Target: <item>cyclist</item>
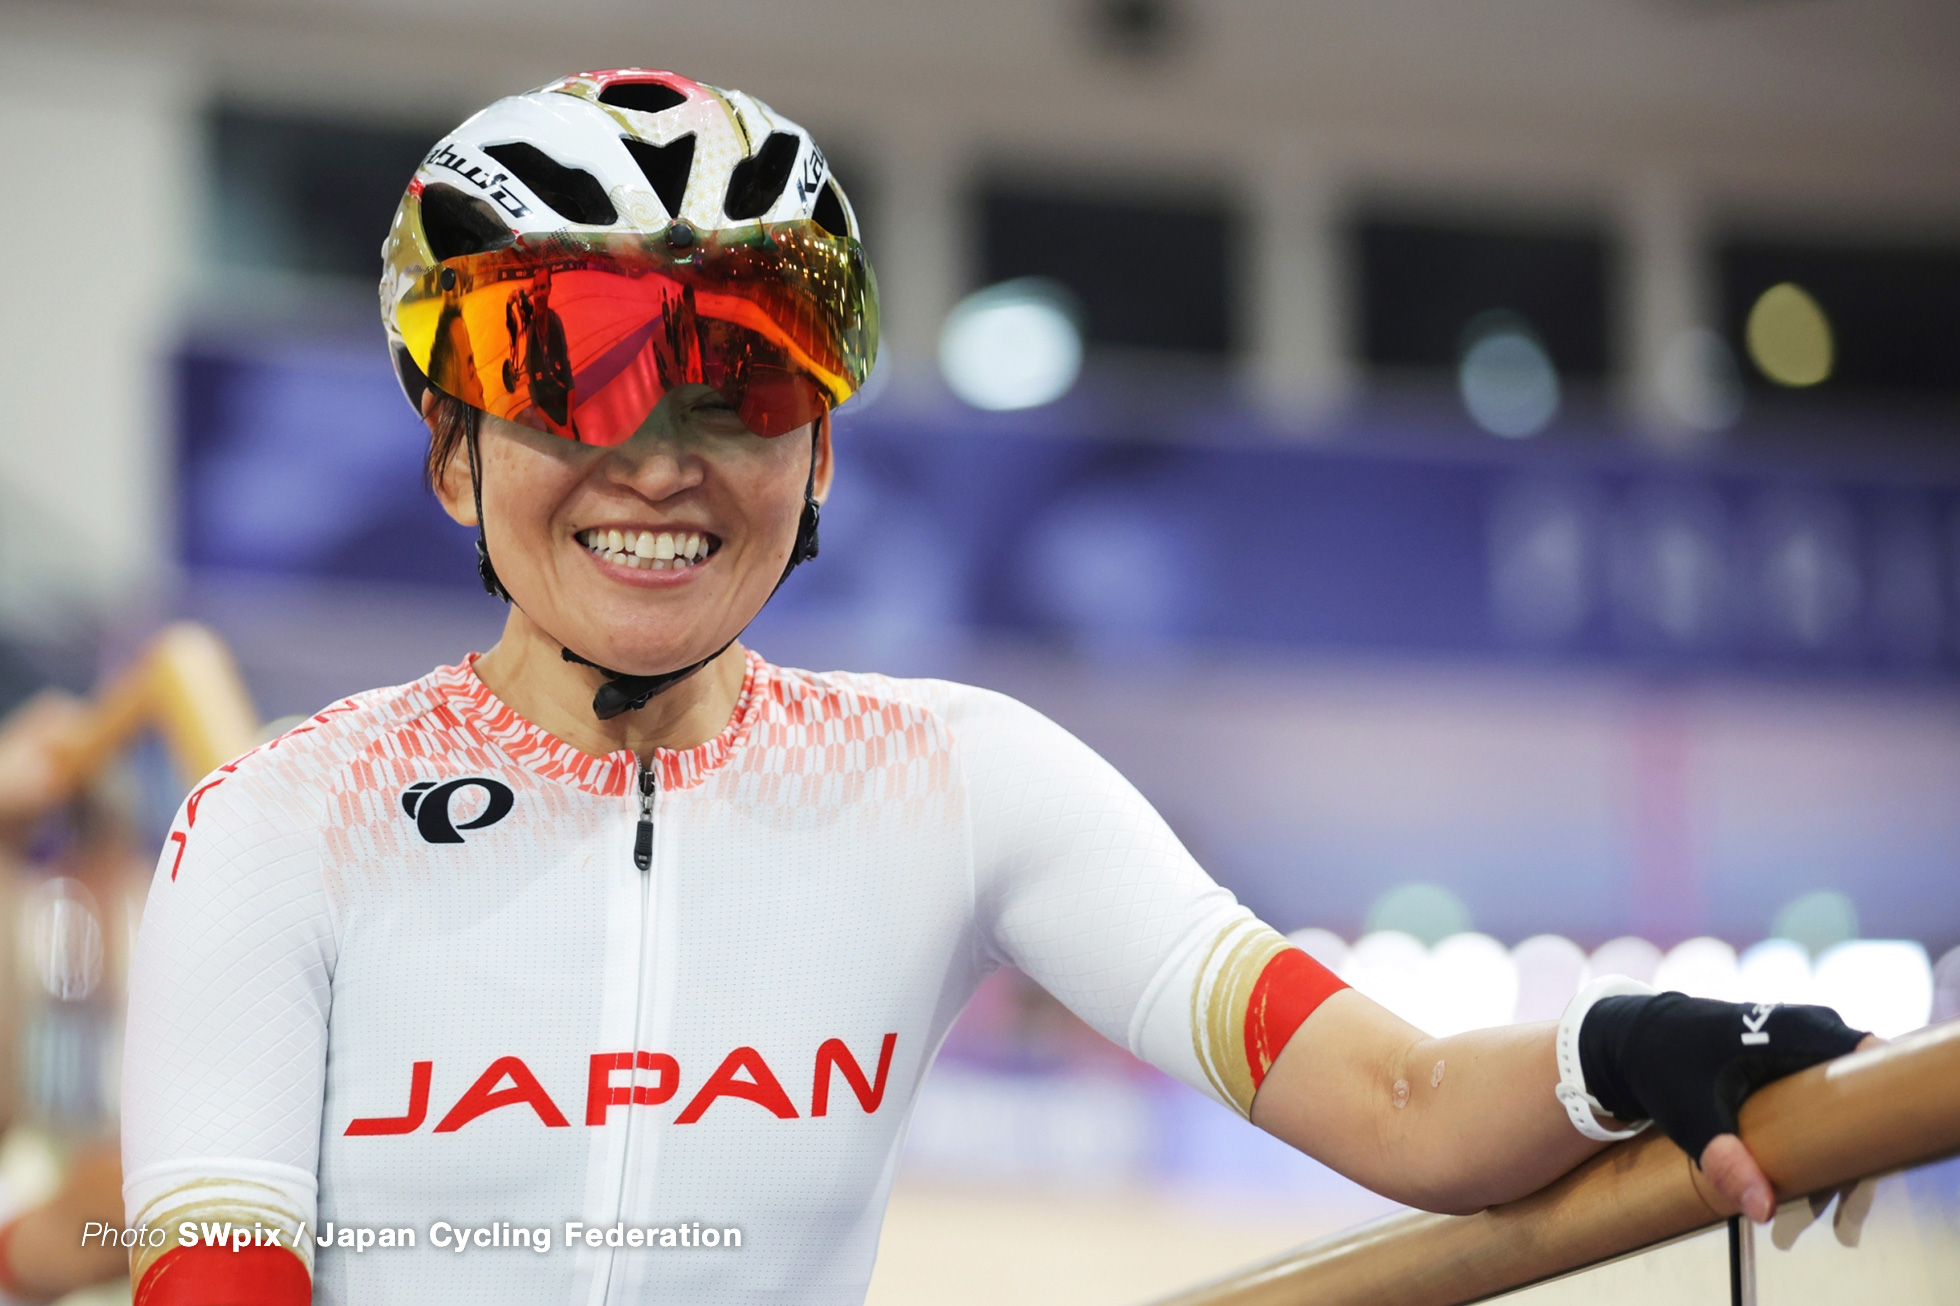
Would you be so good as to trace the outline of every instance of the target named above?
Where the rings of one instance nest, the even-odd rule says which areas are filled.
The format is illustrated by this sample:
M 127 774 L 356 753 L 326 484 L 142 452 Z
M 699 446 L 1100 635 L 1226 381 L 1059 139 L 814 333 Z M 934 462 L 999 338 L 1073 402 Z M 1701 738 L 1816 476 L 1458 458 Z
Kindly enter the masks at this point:
M 412 178 L 385 248 L 381 303 L 400 379 L 431 431 L 428 479 L 450 516 L 476 531 L 482 579 L 511 606 L 497 646 L 411 684 L 350 697 L 203 781 L 185 802 L 160 861 L 134 962 L 123 1093 L 127 1219 L 167 1234 L 133 1260 L 139 1303 L 856 1302 L 863 1298 L 906 1114 L 945 1030 L 990 969 L 1018 965 L 1105 1035 L 1371 1188 L 1437 1210 L 1470 1210 L 1536 1190 L 1636 1122 L 1657 1118 L 1736 1208 L 1766 1219 L 1774 1194 L 1733 1131 L 1736 1105 L 1755 1083 L 1852 1048 L 1859 1037 L 1821 1008 L 1750 1009 L 1609 987 L 1582 994 L 1563 1022 L 1429 1039 L 1344 985 L 1213 884 L 1138 793 L 1087 748 L 1023 705 L 965 685 L 776 668 L 736 640 L 791 569 L 816 554 L 820 506 L 832 481 L 830 411 L 866 380 L 877 347 L 877 296 L 851 207 L 809 135 L 753 98 L 654 70 L 592 72 L 494 103 L 438 144 Z

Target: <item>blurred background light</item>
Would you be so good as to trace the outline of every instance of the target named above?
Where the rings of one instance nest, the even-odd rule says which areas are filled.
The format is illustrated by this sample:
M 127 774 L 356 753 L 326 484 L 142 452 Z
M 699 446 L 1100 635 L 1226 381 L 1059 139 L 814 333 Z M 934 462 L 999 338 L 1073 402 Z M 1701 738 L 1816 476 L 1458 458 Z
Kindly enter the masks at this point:
M 1934 1003 L 1931 1018 L 1935 1023 L 1960 1016 L 1960 946 L 1947 951 L 1934 968 Z
M 1691 996 L 1738 1002 L 1742 998 L 1737 953 L 1731 944 L 1713 937 L 1698 937 L 1682 942 L 1667 952 L 1656 969 L 1652 983 L 1661 990 L 1676 990 Z
M 1806 951 L 1808 957 L 1818 957 L 1836 945 L 1858 938 L 1860 931 L 1857 909 L 1847 894 L 1833 890 L 1819 890 L 1805 893 L 1789 901 L 1777 911 L 1770 929 L 1771 938 L 1792 941 Z
M 1709 487 L 1661 483 L 1635 488 L 1620 508 L 1612 535 L 1610 563 L 1616 622 L 1630 642 L 1679 651 L 1720 646 L 1735 612 L 1727 503 Z
M 1328 969 L 1338 973 L 1345 962 L 1349 948 L 1346 941 L 1331 931 L 1315 927 L 1291 931 L 1287 936 L 1290 943 L 1304 951 Z
M 1429 952 L 1422 940 L 1401 930 L 1376 930 L 1355 941 L 1337 972 L 1340 978 L 1387 1009 L 1420 1028 L 1429 1017 L 1428 996 L 1423 989 L 1423 971 Z
M 1066 291 L 1056 282 L 1030 276 L 996 284 L 967 296 L 948 314 L 939 339 L 939 362 L 945 382 L 962 401 L 981 409 L 1003 411 L 1037 407 L 1057 400 L 1072 388 L 1081 372 L 1084 342 Z
M 1832 371 L 1835 350 L 1831 324 L 1822 307 L 1806 290 L 1792 282 L 1782 282 L 1764 291 L 1753 304 L 1746 323 L 1746 339 L 1750 357 L 1762 374 L 1778 385 L 1797 388 L 1815 385 L 1827 379 Z
M 1432 948 L 1419 973 L 1420 990 L 1426 1003 L 1426 1021 L 1419 1026 L 1439 1036 L 1511 1023 L 1519 996 L 1519 973 L 1508 950 L 1495 939 L 1485 934 L 1465 932 L 1446 937 Z
M 1743 413 L 1744 385 L 1733 351 L 1720 334 L 1702 326 L 1677 333 L 1668 343 L 1660 361 L 1657 383 L 1668 416 L 1689 430 L 1713 434 L 1733 427 Z
M 63 876 L 44 881 L 33 890 L 27 912 L 34 969 L 46 993 L 64 1002 L 79 1002 L 91 996 L 101 979 L 104 961 L 104 937 L 96 898 L 79 880 Z
M 1472 326 L 1458 369 L 1458 389 L 1465 407 L 1474 421 L 1487 432 L 1507 438 L 1524 438 L 1541 432 L 1557 413 L 1560 401 L 1560 384 L 1549 354 L 1535 334 L 1514 315 L 1493 315 L 1486 324 Z
M 1532 477 L 1509 488 L 1494 507 L 1489 541 L 1491 614 L 1496 625 L 1508 637 L 1527 644 L 1557 644 L 1576 636 L 1596 608 L 1602 508 L 1586 486 Z
M 1663 958 L 1663 952 L 1652 942 L 1636 936 L 1624 936 L 1609 941 L 1595 950 L 1589 960 L 1590 976 L 1621 975 L 1646 983 L 1653 983 Z
M 1448 888 L 1432 883 L 1410 883 L 1398 886 L 1379 896 L 1366 911 L 1366 929 L 1371 932 L 1382 931 L 1399 932 L 1413 937 L 1425 945 L 1432 945 L 1449 936 L 1465 932 L 1472 926 L 1469 909 L 1458 895 Z
M 1143 511 L 1134 499 L 1097 491 L 1061 500 L 1028 529 L 1021 560 L 1029 598 L 1058 626 L 1074 647 L 1121 662 L 1133 662 L 1165 647 L 1173 641 L 1187 589 L 1186 574 L 1193 562 L 1192 552 L 1177 523 L 1166 514 Z
M 1836 1008 L 1847 1024 L 1891 1039 L 1925 1025 L 1931 1016 L 1934 992 L 1932 967 L 1924 946 L 1913 940 L 1854 940 L 1836 945 L 1817 959 L 1813 980 L 1814 1001 Z
M 1742 1001 L 1764 1003 L 1807 1003 L 1811 1001 L 1813 982 L 1810 954 L 1802 945 L 1785 938 L 1773 938 L 1756 943 L 1742 952 L 1739 962 L 1738 983 Z
M 1590 978 L 1591 970 L 1586 953 L 1572 940 L 1557 935 L 1541 934 L 1523 940 L 1510 951 L 1517 978 L 1517 996 L 1513 1018 L 1520 1022 L 1558 1019 L 1570 1000 Z
M 1863 580 L 1858 563 L 1856 534 L 1851 512 L 1838 497 L 1828 492 L 1777 487 L 1763 494 L 1754 506 L 1752 523 L 1760 560 L 1761 634 L 1794 650 L 1817 652 L 1852 638 L 1862 603 Z

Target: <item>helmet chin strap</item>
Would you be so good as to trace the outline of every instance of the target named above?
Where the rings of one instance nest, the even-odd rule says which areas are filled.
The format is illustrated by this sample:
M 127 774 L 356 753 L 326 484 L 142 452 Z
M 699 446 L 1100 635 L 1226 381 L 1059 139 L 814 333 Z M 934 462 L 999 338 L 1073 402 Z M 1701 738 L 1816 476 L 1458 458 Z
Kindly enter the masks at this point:
M 642 708 L 654 697 L 691 676 L 726 652 L 740 637 L 740 631 L 712 655 L 675 671 L 646 676 L 619 672 L 581 656 L 565 645 L 560 647 L 563 661 L 594 668 L 606 678 L 595 694 L 592 707 L 598 719 L 605 720 Z M 813 429 L 811 462 L 796 537 L 788 560 L 771 593 L 771 598 L 799 564 L 818 555 L 820 506 L 814 497 L 814 478 L 818 445 L 823 427 Z M 478 524 L 476 546 L 479 573 L 487 592 L 509 604 L 514 602 L 497 576 L 487 550 L 481 497 L 477 432 L 474 422 L 468 434 L 467 445 Z

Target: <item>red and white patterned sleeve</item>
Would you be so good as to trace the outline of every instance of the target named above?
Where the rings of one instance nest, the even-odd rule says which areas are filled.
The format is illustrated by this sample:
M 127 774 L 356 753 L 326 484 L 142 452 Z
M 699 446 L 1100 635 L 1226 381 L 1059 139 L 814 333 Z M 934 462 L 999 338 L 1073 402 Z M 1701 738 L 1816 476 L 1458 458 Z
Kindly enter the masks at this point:
M 977 911 L 995 956 L 1022 969 L 1093 1027 L 1134 1054 L 1245 1115 L 1270 1065 L 1299 1025 L 1343 982 L 1258 919 L 1205 873 L 1143 796 L 1108 763 L 1052 721 L 1012 699 L 985 691 L 961 689 L 945 704 L 971 804 Z
M 296 1306 L 311 1300 L 312 1238 L 300 1235 L 314 1223 L 334 932 L 318 856 L 320 787 L 303 782 L 306 768 L 259 755 L 222 767 L 195 789 L 173 822 L 148 898 L 132 964 L 122 1090 L 124 1193 L 128 1224 L 164 1229 L 163 1246 L 142 1249 L 132 1267 L 136 1303 L 158 1306 L 224 1301 L 249 1306 Z M 278 1245 L 232 1246 L 186 1245 L 179 1231 L 185 1225 L 278 1230 Z

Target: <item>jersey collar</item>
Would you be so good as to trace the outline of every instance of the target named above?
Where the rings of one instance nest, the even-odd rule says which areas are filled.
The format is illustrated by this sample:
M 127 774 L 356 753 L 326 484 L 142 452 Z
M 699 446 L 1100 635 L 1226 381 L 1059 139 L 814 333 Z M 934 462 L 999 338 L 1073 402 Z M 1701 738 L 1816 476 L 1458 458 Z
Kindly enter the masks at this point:
M 431 678 L 436 694 L 466 727 L 534 774 L 601 796 L 622 796 L 634 791 L 639 761 L 630 750 L 621 750 L 602 757 L 584 753 L 538 727 L 497 697 L 474 671 L 478 653 L 471 653 L 461 664 L 440 668 Z M 745 673 L 738 700 L 727 725 L 717 736 L 687 750 L 656 749 L 654 759 L 661 789 L 685 790 L 705 781 L 746 743 L 774 680 L 774 668 L 753 650 L 745 650 Z

